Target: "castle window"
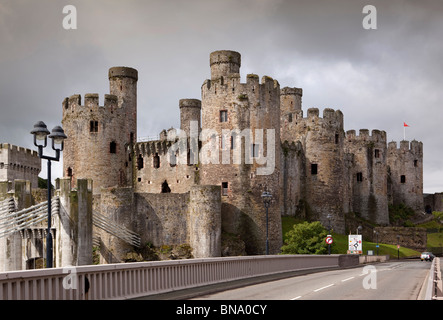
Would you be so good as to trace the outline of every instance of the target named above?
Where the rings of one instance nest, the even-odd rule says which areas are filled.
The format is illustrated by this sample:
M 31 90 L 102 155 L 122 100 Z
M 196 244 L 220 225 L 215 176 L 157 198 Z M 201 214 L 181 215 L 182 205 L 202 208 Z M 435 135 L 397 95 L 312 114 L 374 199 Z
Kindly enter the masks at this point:
M 380 150 L 378 149 L 373 150 L 375 151 L 375 158 L 379 158 L 380 156 Z
M 0 163 L 0 169 L 3 169 L 4 167 L 4 163 L 2 163 L 4 162 Z
M 72 168 L 68 167 L 67 170 L 67 177 L 72 177 L 73 176 L 72 172 Z
M 357 175 L 357 182 L 362 182 L 363 181 L 363 177 L 362 172 L 358 172 Z
M 414 160 L 414 167 L 418 167 L 418 160 Z
M 141 178 L 140 177 L 136 180 L 139 182 L 141 182 Z
M 111 154 L 115 154 L 117 151 L 117 145 L 115 141 L 112 141 L 110 144 L 110 152 Z
M 98 121 L 90 121 L 90 131 L 91 133 L 95 133 L 98 132 Z
M 406 176 L 405 175 L 401 175 L 400 180 L 401 183 L 406 183 Z
M 168 184 L 166 180 L 162 183 L 161 189 L 161 193 L 171 193 L 171 189 L 170 189 Z
M 153 158 L 153 167 L 155 168 L 159 168 L 160 166 L 160 158 L 157 152 Z
M 289 122 L 292 122 L 293 120 L 293 115 L 291 114 L 289 114 L 288 119 Z
M 137 159 L 137 169 L 139 170 L 143 168 L 144 167 L 144 163 L 143 158 L 141 154 L 140 153 Z
M 232 151 L 234 148 L 235 150 L 235 142 L 236 136 L 234 132 L 231 137 L 231 141 L 230 142 Z
M 311 175 L 317 175 L 318 173 L 318 168 L 317 164 L 311 164 Z
M 228 120 L 228 114 L 227 110 L 221 110 L 220 113 L 220 122 L 227 122 Z
M 228 182 L 222 182 L 222 196 L 228 196 Z

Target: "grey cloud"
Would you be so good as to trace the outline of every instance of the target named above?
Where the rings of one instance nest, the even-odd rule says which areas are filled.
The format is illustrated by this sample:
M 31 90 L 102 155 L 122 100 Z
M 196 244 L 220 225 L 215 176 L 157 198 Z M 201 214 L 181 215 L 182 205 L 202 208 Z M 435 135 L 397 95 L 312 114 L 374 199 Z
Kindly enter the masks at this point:
M 344 111 L 346 130 L 363 128 L 387 130 L 388 139 L 398 141 L 403 138 L 402 121 L 411 122 L 407 137 L 425 142 L 425 191 L 443 191 L 441 161 L 443 151 L 438 133 L 443 117 L 440 105 L 443 97 L 440 85 L 443 73 L 443 46 L 441 39 L 443 4 L 440 0 L 413 1 L 409 0 L 371 1 L 378 11 L 378 30 L 364 30 L 361 25 L 365 1 L 345 0 L 291 0 L 159 1 L 74 0 L 70 1 L 20 1 L 4 0 L 0 5 L 0 91 L 2 114 L 0 118 L 0 140 L 32 148 L 29 131 L 35 121 L 44 120 L 51 128 L 61 122 L 61 101 L 71 94 L 99 93 L 101 100 L 108 91 L 107 69 L 121 64 L 139 69 L 138 104 L 138 131 L 141 136 L 154 135 L 163 129 L 179 125 L 178 101 L 182 98 L 200 98 L 200 86 L 209 75 L 209 52 L 220 49 L 236 50 L 242 54 L 242 79 L 249 73 L 274 77 L 284 86 L 296 86 L 304 88 L 303 107 L 330 107 Z M 62 28 L 62 7 L 67 4 L 75 5 L 78 13 L 78 29 L 67 31 Z

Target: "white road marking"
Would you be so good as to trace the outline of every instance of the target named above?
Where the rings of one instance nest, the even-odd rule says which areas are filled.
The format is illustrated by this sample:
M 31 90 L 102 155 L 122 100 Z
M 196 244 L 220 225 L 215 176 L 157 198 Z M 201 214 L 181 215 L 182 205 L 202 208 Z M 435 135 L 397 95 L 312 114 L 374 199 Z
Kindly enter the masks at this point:
M 296 300 L 301 298 L 303 296 L 298 296 L 296 297 L 289 300 Z
M 356 277 L 352 277 L 345 279 L 341 280 L 341 282 L 344 282 L 355 278 Z
M 332 284 L 325 286 L 317 289 L 313 291 L 316 292 L 317 292 L 321 290 L 325 289 L 334 285 L 335 284 Z

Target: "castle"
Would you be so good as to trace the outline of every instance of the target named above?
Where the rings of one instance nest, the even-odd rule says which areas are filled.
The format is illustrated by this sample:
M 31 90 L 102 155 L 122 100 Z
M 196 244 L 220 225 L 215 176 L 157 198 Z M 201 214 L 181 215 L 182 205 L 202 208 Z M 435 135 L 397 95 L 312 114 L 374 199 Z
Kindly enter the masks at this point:
M 339 110 L 312 108 L 302 111 L 302 88 L 280 88 L 279 82 L 271 77 L 247 74 L 245 84 L 240 81 L 241 55 L 234 51 L 215 51 L 210 54 L 211 78 L 204 81 L 201 87 L 201 99 L 183 99 L 179 101 L 180 128 L 161 131 L 159 139 L 152 141 L 137 141 L 137 70 L 127 67 L 114 67 L 109 70 L 110 95 L 106 93 L 102 107 L 97 94 L 85 94 L 83 103 L 80 95 L 73 95 L 64 99 L 62 124 L 68 138 L 65 142 L 63 169 L 65 177 L 71 178 L 73 185 L 77 179 L 93 179 L 94 209 L 141 235 L 142 243 L 151 243 L 156 246 L 188 243 L 192 248 L 194 257 L 229 255 L 221 246 L 222 233 L 233 234 L 244 242 L 247 254 L 264 254 L 268 230 L 270 253 L 278 253 L 282 244 L 281 215 L 290 215 L 309 220 L 319 220 L 327 228 L 330 224 L 336 232 L 345 233 L 345 212 L 355 212 L 367 220 L 382 225 L 389 224 L 388 203 L 404 203 L 418 211 L 423 211 L 423 147 L 421 142 L 401 141 L 399 149 L 396 142 L 387 143 L 386 131 L 364 129 L 344 131 L 343 113 Z M 131 247 L 112 236 L 101 233 L 100 248 L 104 262 L 118 262 Z M 261 195 L 266 190 L 273 196 L 267 216 Z

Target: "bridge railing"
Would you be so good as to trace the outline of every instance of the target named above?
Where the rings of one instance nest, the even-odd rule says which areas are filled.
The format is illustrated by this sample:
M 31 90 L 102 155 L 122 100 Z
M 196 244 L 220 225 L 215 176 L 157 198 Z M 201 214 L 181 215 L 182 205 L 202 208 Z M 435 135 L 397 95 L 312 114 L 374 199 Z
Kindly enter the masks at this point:
M 274 255 L 272 256 L 256 256 L 212 258 L 113 264 L 19 271 L 0 273 L 0 300 L 85 300 L 108 299 L 129 299 L 224 282 L 286 272 L 327 268 L 335 268 L 359 264 L 358 256 L 350 255 Z
M 436 257 L 437 258 L 434 258 L 429 272 L 427 288 L 425 298 L 425 300 L 443 300 L 442 283 L 442 278 L 440 264 L 440 259 Z

